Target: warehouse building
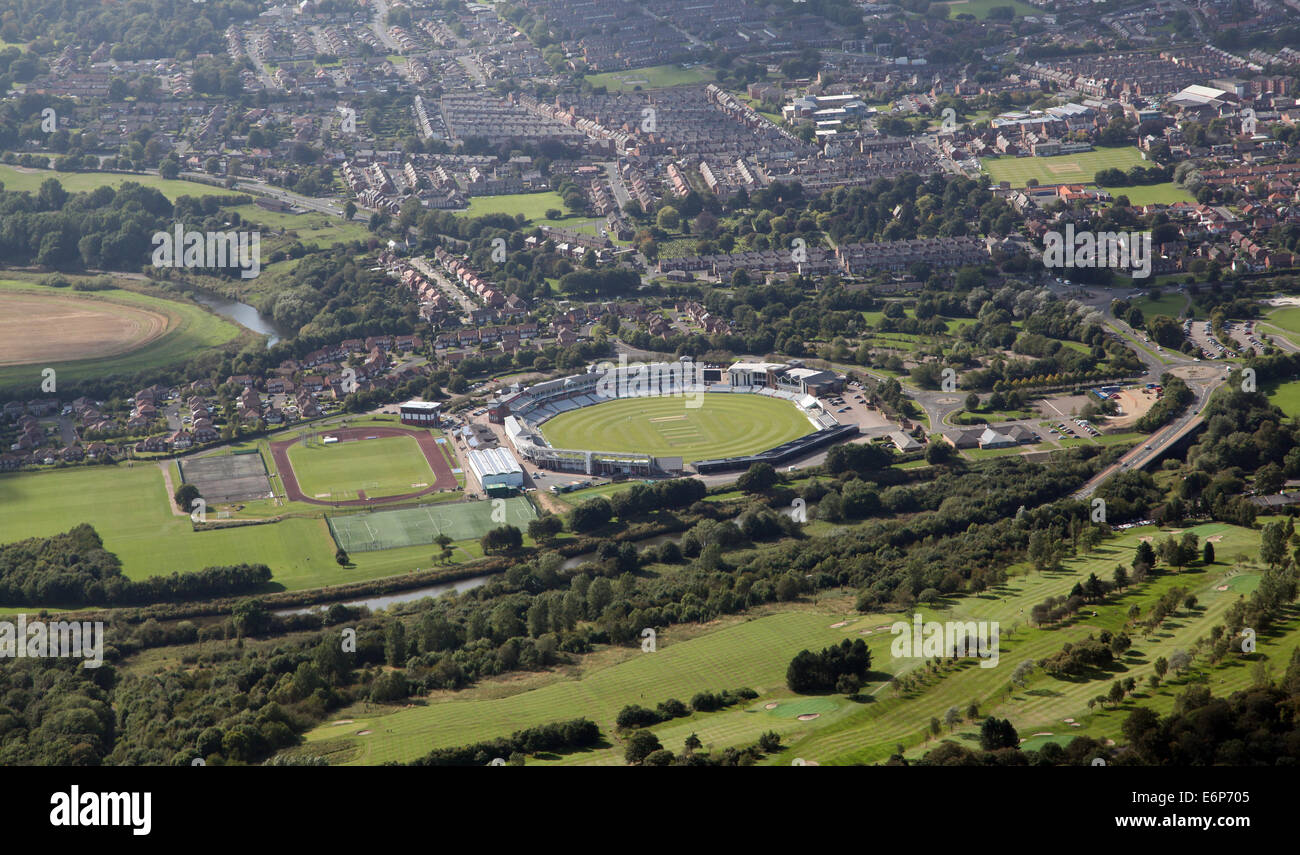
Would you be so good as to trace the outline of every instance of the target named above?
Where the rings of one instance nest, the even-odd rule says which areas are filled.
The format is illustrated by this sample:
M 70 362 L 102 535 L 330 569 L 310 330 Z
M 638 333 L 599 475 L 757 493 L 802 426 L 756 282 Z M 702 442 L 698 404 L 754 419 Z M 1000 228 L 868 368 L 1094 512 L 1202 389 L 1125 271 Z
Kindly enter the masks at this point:
M 523 470 L 512 454 L 504 448 L 491 448 L 480 450 L 471 450 L 466 453 L 467 464 L 486 493 L 520 488 L 523 486 Z

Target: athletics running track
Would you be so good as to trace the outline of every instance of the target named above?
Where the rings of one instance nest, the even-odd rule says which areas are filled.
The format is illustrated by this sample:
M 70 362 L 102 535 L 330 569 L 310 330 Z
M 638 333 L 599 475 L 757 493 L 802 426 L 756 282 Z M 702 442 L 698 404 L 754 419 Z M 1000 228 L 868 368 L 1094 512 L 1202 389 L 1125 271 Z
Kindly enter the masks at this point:
M 289 448 L 303 438 L 270 443 L 270 449 L 288 499 L 317 505 L 340 507 L 373 506 L 379 504 L 409 500 L 445 489 L 457 489 L 458 484 L 434 437 L 425 430 L 409 430 L 381 427 L 349 428 L 329 431 L 329 435 L 338 437 L 340 442 L 357 441 L 372 437 L 410 436 L 415 439 L 434 473 L 435 481 L 431 486 L 415 492 L 372 499 L 364 498 L 336 501 L 319 499 L 305 495 L 300 488 L 288 455 Z

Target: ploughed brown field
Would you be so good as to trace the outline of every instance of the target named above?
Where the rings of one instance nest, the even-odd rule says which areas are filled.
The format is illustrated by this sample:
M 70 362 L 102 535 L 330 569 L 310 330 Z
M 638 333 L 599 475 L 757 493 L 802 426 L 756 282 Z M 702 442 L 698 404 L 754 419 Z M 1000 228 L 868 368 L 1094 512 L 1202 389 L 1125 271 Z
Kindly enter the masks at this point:
M 0 293 L 0 365 L 42 364 L 111 356 L 135 349 L 163 335 L 168 329 L 169 319 L 166 314 L 94 299 L 14 293 Z

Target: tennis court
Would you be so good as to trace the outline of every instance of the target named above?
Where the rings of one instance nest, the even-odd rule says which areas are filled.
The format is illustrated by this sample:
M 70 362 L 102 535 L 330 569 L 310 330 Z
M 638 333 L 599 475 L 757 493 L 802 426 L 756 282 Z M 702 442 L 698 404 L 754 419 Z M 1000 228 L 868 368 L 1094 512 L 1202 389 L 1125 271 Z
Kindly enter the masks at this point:
M 496 527 L 508 524 L 524 529 L 536 515 L 535 509 L 523 496 L 505 499 L 435 504 L 422 507 L 359 513 L 326 517 L 335 542 L 347 552 L 362 552 L 433 543 L 440 533 L 446 533 L 453 541 L 474 540 Z

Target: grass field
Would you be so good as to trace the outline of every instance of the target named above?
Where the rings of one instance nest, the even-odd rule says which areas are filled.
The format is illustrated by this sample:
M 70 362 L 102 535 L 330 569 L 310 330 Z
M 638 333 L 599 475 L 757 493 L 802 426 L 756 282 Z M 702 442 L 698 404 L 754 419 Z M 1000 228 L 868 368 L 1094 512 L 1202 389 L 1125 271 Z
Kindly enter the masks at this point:
M 0 476 L 0 543 L 60 533 L 86 521 L 96 528 L 108 549 L 122 560 L 124 574 L 135 579 L 175 572 L 190 572 L 209 566 L 247 562 L 267 564 L 273 571 L 272 584 L 295 590 L 380 578 L 432 567 L 435 561 L 427 544 L 353 555 L 351 567 L 340 567 L 334 560 L 335 547 L 326 520 L 319 515 L 296 517 L 261 525 L 195 532 L 188 517 L 173 514 L 159 465 L 138 461 L 133 465 L 78 467 L 45 472 L 6 473 Z M 458 545 L 450 562 L 457 564 L 482 556 L 477 542 L 471 540 Z
M 306 568 L 313 563 L 325 570 L 334 567 L 333 550 L 323 521 L 302 519 L 236 529 L 194 532 L 189 517 L 173 515 L 158 465 L 138 461 L 130 468 L 124 463 L 113 466 L 83 467 L 47 472 L 0 475 L 0 505 L 7 509 L 0 517 L 0 543 L 32 536 L 45 536 L 65 531 L 84 521 L 94 526 L 104 540 L 106 548 L 120 557 L 125 574 L 132 578 L 198 570 L 206 566 L 260 561 L 272 567 L 277 582 L 284 582 L 279 571 L 283 568 Z
M 1013 8 L 1017 17 L 1030 16 L 1041 16 L 1043 11 L 1019 0 L 953 0 L 938 5 L 947 6 L 949 11 L 948 17 L 953 18 L 960 14 L 966 13 L 975 15 L 979 20 L 986 20 L 992 8 L 1009 6 Z
M 1114 197 L 1127 196 L 1131 205 L 1164 204 L 1170 204 L 1178 202 L 1194 202 L 1195 198 L 1185 190 L 1172 182 L 1166 182 L 1157 184 L 1122 187 L 1110 187 L 1106 188 Z
M 1278 407 L 1287 415 L 1293 417 L 1300 415 L 1300 379 L 1287 382 L 1274 384 L 1264 390 L 1268 397 L 1270 403 Z
M 537 513 L 526 498 L 518 496 L 506 499 L 442 504 L 425 507 L 331 516 L 328 521 L 338 544 L 351 553 L 432 544 L 438 535 L 445 533 L 455 541 L 476 540 L 493 528 L 508 524 L 524 529 Z
M 118 187 L 127 182 L 134 182 L 146 187 L 156 188 L 172 201 L 182 196 L 234 196 L 234 192 L 218 187 L 191 181 L 164 179 L 156 175 L 125 174 L 101 172 L 81 172 L 71 173 L 0 165 L 0 181 L 6 190 L 36 192 L 46 179 L 55 178 L 70 192 L 87 192 L 102 186 Z
M 1091 184 L 1097 171 L 1107 168 L 1116 168 L 1126 171 L 1136 165 L 1148 165 L 1136 147 L 1100 148 L 1093 151 L 1052 157 L 1012 157 L 982 158 L 981 163 L 993 182 L 1009 181 L 1013 187 L 1024 187 L 1029 179 L 1036 178 L 1040 185 L 1071 183 Z M 1139 188 L 1116 188 L 1110 191 L 1116 195 L 1123 190 Z
M 1265 319 L 1266 324 L 1275 327 L 1288 337 L 1293 343 L 1300 342 L 1300 306 L 1284 306 L 1267 312 Z
M 1138 307 L 1147 319 L 1160 315 L 1164 315 L 1182 321 L 1184 308 L 1189 302 L 1183 293 L 1174 293 L 1164 292 L 1158 300 L 1153 300 L 1148 296 L 1143 296 L 1129 301 L 1131 305 Z
M 566 210 L 561 196 L 556 191 L 545 191 L 538 193 L 528 193 L 472 197 L 468 210 L 455 212 L 458 216 L 473 217 L 504 213 L 513 217 L 522 213 L 528 221 L 542 221 L 550 225 L 564 225 L 564 220 L 551 220 L 546 217 L 546 210 L 551 209 Z
M 790 402 L 758 395 L 740 394 L 705 394 L 701 407 L 687 406 L 695 402 L 689 397 L 631 398 L 611 401 L 558 415 L 542 425 L 542 433 L 554 447 L 562 448 L 649 453 L 656 456 L 681 456 L 686 462 L 761 452 L 813 431 L 807 416 Z
M 679 65 L 663 65 L 630 70 L 586 75 L 585 80 L 594 87 L 604 86 L 610 92 L 630 92 L 638 89 L 647 90 L 712 81 L 714 76 L 712 69 L 704 66 L 696 66 L 685 70 Z
M 356 499 L 358 491 L 364 491 L 367 498 L 379 498 L 416 492 L 434 483 L 435 475 L 413 436 L 393 436 L 324 445 L 297 443 L 289 448 L 289 458 L 301 489 L 307 497 L 337 500 Z
M 0 280 L 0 295 L 42 299 L 53 297 L 66 300 L 74 298 L 101 302 L 109 312 L 161 315 L 167 319 L 166 330 L 143 346 L 113 355 L 61 361 L 45 357 L 38 362 L 0 367 L 0 388 L 27 386 L 39 388 L 40 372 L 32 370 L 31 365 L 55 367 L 57 380 L 63 382 L 120 374 L 129 374 L 161 366 L 172 367 L 182 364 L 202 351 L 222 347 L 244 334 L 241 328 L 196 305 L 121 289 L 95 292 L 81 292 L 13 280 Z M 27 347 L 41 348 L 47 345 L 25 333 L 22 340 Z M 65 341 L 61 332 L 55 330 L 48 335 L 58 344 Z M 45 356 L 60 356 L 57 350 Z
M 269 211 L 253 204 L 222 208 L 227 212 L 239 213 L 244 221 L 256 223 L 267 228 L 281 229 L 295 232 L 299 240 L 305 245 L 313 245 L 326 248 L 336 242 L 364 240 L 371 235 L 365 225 L 359 222 L 346 222 L 339 218 L 317 213 L 294 214 Z
M 1198 656 L 1191 673 L 1168 676 L 1156 690 L 1146 686 L 1156 659 L 1189 648 L 1223 618 L 1230 604 L 1258 584 L 1258 532 L 1214 522 L 1189 529 L 1200 538 L 1214 537 L 1218 563 L 1159 574 L 1054 627 L 1031 626 L 1026 617 L 1034 604 L 1065 593 L 1091 572 L 1109 579 L 1116 564 L 1131 564 L 1139 538 L 1165 535 L 1154 528 L 1135 529 L 1067 562 L 1061 572 L 1022 572 L 994 590 L 933 609 L 916 608 L 928 620 L 998 621 L 1000 650 L 996 667 L 981 668 L 972 660 L 923 676 L 922 659 L 894 659 L 889 624 L 913 617 L 911 613 L 859 615 L 852 610 L 852 596 L 825 592 L 816 603 L 783 604 L 781 612 L 725 618 L 706 626 L 678 626 L 659 632 L 657 652 L 643 655 L 636 647 L 602 648 L 566 669 L 486 681 L 459 693 L 437 692 L 413 706 L 384 709 L 353 707 L 308 733 L 303 753 L 327 755 L 335 763 L 370 764 L 414 759 L 432 749 L 501 736 L 530 725 L 582 716 L 594 719 L 612 744 L 576 754 L 529 759 L 529 764 L 622 765 L 622 747 L 614 736 L 614 717 L 625 704 L 652 706 L 671 697 L 687 700 L 697 691 L 749 686 L 760 694 L 755 701 L 714 713 L 696 714 L 652 727 L 663 746 L 679 753 L 686 736 L 696 732 L 708 751 L 754 743 L 763 731 L 776 730 L 787 748 L 763 762 L 788 766 L 795 757 L 825 765 L 878 762 L 903 744 L 913 758 L 934 746 L 927 733 L 929 720 L 977 702 L 981 714 L 1009 718 L 1029 747 L 1082 735 L 1116 739 L 1133 703 L 1130 699 L 1115 708 L 1089 707 L 1087 701 L 1108 690 L 1112 680 L 1133 676 L 1142 704 L 1165 716 L 1189 682 L 1206 682 L 1220 698 L 1250 683 L 1250 667 L 1235 653 L 1213 668 Z M 785 687 L 785 667 L 796 651 L 824 647 L 845 638 L 865 640 L 872 654 L 872 673 L 859 701 L 839 695 L 797 696 Z M 1035 661 L 1101 630 L 1129 632 L 1134 644 L 1107 672 L 1063 681 L 1036 669 L 1022 687 L 1009 681 L 1020 662 Z M 1188 589 L 1199 601 L 1194 608 L 1181 607 L 1152 632 L 1127 624 L 1127 609 L 1136 604 L 1144 613 L 1173 586 Z M 1299 642 L 1294 615 L 1276 630 L 1260 637 L 1259 648 L 1278 675 Z M 979 727 L 965 720 L 944 737 L 977 749 Z M 903 694 L 892 690 L 887 676 L 916 672 L 920 683 Z M 819 718 L 799 722 L 797 715 L 814 713 Z

